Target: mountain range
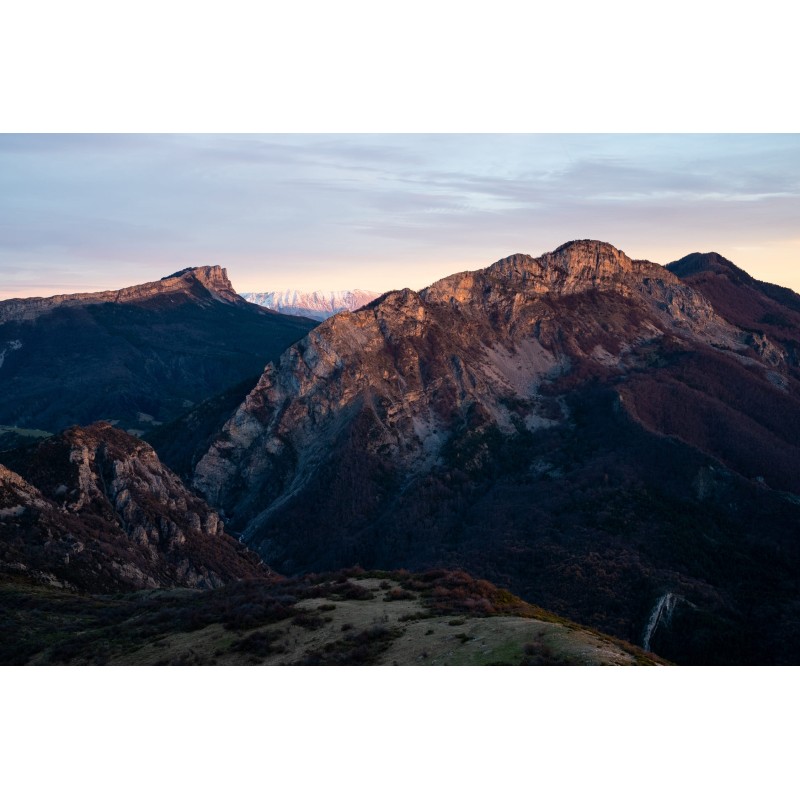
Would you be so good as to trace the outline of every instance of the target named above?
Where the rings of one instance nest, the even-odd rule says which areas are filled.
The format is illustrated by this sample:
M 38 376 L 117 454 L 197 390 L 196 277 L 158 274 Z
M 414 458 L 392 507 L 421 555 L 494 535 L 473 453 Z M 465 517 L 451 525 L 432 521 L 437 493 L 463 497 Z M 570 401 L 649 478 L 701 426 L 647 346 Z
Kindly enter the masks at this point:
M 302 291 L 295 289 L 285 289 L 280 291 L 242 293 L 242 297 L 250 302 L 284 314 L 295 315 L 322 321 L 342 311 L 354 311 L 378 297 L 379 293 L 359 289 L 336 291 Z
M 420 575 L 457 569 L 509 591 L 526 602 L 679 663 L 798 663 L 797 629 L 800 570 L 800 295 L 754 279 L 718 254 L 693 254 L 666 266 L 635 260 L 607 243 L 580 239 L 541 256 L 511 255 L 484 269 L 448 276 L 420 292 L 396 290 L 320 322 L 282 316 L 239 299 L 219 267 L 186 271 L 123 294 L 134 299 L 35 301 L 9 301 L 0 332 L 7 345 L 0 381 L 14 369 L 17 411 L 0 422 L 57 431 L 60 423 L 84 426 L 4 452 L 0 516 L 6 573 L 93 593 L 119 587 L 217 587 L 255 581 L 303 581 L 305 575 L 360 567 L 393 575 L 399 591 L 421 591 Z M 142 345 L 147 313 L 169 332 L 172 349 L 188 340 L 199 359 L 207 343 L 221 361 L 213 381 L 142 384 L 140 398 L 167 410 L 145 434 L 154 448 L 106 423 L 93 426 L 88 404 L 51 416 L 21 411 L 52 406 L 57 365 L 46 374 L 31 332 L 58 313 L 104 322 L 131 306 L 131 327 L 116 317 L 115 337 L 78 336 L 65 370 L 85 360 L 116 361 L 116 346 Z M 235 376 L 223 371 L 224 349 L 247 363 Z M 263 346 L 235 339 L 239 330 L 261 330 Z M 472 614 L 496 614 L 481 602 L 469 593 Z M 168 358 L 151 336 L 145 343 L 163 364 Z M 27 374 L 13 361 L 33 351 Z M 100 370 L 105 387 L 116 386 L 112 372 Z M 261 376 L 246 372 L 260 358 Z

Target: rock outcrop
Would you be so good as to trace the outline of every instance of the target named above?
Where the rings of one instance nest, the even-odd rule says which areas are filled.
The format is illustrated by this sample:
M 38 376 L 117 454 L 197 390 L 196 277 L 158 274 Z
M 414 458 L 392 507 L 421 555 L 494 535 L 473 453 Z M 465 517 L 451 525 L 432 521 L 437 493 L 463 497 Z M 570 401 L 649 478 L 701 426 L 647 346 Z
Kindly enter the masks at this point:
M 83 428 L 72 428 L 34 448 L 9 454 L 15 471 L 0 465 L 0 528 L 2 532 L 1 569 L 70 588 L 97 591 L 131 588 L 184 587 L 207 588 L 246 578 L 264 577 L 269 574 L 258 558 L 225 533 L 218 514 L 185 488 L 181 481 L 162 464 L 150 446 L 109 425 L 102 423 Z

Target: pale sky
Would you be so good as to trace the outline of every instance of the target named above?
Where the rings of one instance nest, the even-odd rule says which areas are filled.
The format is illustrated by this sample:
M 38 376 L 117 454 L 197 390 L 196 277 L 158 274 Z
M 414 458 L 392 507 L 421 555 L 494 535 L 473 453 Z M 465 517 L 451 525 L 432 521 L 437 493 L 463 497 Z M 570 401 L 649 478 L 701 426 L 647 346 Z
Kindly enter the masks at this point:
M 481 268 L 516 251 L 537 256 L 575 238 L 606 240 L 633 257 L 665 263 L 693 252 L 717 251 L 757 278 L 800 290 L 800 135 L 438 134 L 283 135 L 0 134 L 0 298 L 112 289 L 155 280 L 185 267 L 212 264 L 224 265 L 237 291 L 265 291 L 281 288 L 386 290 L 407 287 L 419 289 L 452 272 Z

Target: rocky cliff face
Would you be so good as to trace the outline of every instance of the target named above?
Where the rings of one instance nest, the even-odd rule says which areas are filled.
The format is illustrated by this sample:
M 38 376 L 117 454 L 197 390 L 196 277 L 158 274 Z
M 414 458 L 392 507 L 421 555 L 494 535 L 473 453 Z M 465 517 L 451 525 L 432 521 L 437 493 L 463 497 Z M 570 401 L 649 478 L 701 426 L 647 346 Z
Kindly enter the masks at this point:
M 82 428 L 72 428 L 32 449 L 9 454 L 14 470 L 0 466 L 0 523 L 3 545 L 0 568 L 38 578 L 52 584 L 94 591 L 117 589 L 179 586 L 206 588 L 245 578 L 264 577 L 269 573 L 256 557 L 227 535 L 217 513 L 186 489 L 178 478 L 162 465 L 150 446 L 105 423 Z
M 503 310 L 510 319 L 518 314 L 525 316 L 524 308 L 540 297 L 557 298 L 596 292 L 608 292 L 643 305 L 647 312 L 658 314 L 669 328 L 690 331 L 708 341 L 716 341 L 721 345 L 735 348 L 738 334 L 722 319 L 715 315 L 706 298 L 690 289 L 665 268 L 651 262 L 631 260 L 625 253 L 606 243 L 588 240 L 567 243 L 554 251 L 537 258 L 519 254 L 503 259 L 484 270 L 457 274 L 439 281 L 421 293 L 427 302 L 461 306 L 467 313 L 482 314 Z

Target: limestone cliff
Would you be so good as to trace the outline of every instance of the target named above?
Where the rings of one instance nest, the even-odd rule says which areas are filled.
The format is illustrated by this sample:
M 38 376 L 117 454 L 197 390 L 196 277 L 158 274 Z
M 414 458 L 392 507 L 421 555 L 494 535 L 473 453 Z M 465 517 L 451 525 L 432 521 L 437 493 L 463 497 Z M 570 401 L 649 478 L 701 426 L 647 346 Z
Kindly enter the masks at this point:
M 212 587 L 243 578 L 262 577 L 268 574 L 257 558 L 227 535 L 217 513 L 185 488 L 179 479 L 161 464 L 152 447 L 102 422 L 85 428 L 72 428 L 30 450 L 10 454 L 15 471 L 0 465 L 0 528 L 3 532 L 0 565 L 5 571 L 18 571 L 56 585 L 92 590 L 178 586 Z

